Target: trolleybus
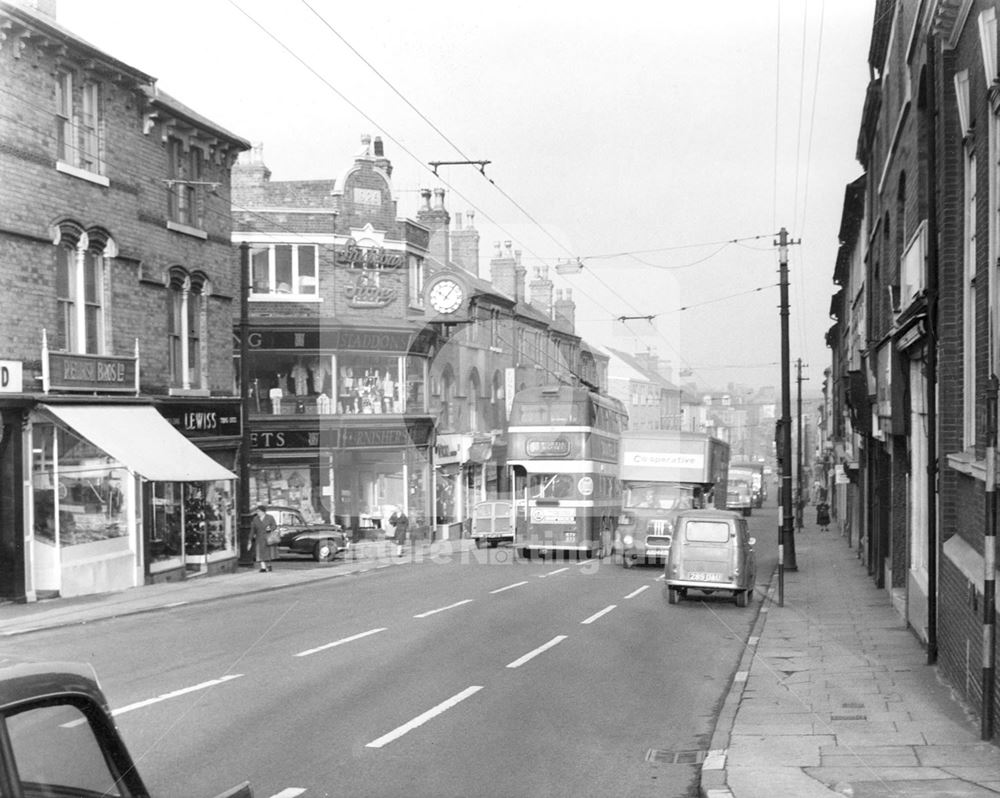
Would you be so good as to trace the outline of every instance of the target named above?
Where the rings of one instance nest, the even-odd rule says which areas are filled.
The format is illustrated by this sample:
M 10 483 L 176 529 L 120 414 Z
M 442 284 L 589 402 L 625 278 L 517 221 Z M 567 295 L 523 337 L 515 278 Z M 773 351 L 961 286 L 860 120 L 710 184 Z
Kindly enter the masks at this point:
M 552 386 L 521 389 L 513 398 L 508 434 L 508 463 L 512 470 L 515 524 L 514 544 L 522 556 L 568 554 L 603 557 L 612 554 L 617 519 L 621 509 L 621 490 L 619 480 L 619 452 L 621 433 L 627 426 L 628 414 L 620 401 L 581 387 Z

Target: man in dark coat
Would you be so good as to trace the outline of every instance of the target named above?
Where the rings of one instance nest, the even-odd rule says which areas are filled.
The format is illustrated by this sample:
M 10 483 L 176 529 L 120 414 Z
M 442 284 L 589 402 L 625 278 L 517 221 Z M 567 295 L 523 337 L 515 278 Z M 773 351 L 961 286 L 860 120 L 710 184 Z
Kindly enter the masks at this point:
M 276 547 L 267 544 L 267 535 L 277 528 L 275 518 L 266 512 L 266 505 L 260 503 L 256 508 L 256 513 L 250 525 L 250 540 L 255 552 L 255 560 L 258 564 L 260 572 L 268 572 L 272 570 L 271 563 L 276 553 Z
M 408 528 L 408 518 L 403 510 L 401 509 L 392 513 L 389 519 L 389 524 L 395 528 L 394 537 L 397 548 L 397 556 L 402 556 L 404 543 L 406 539 Z

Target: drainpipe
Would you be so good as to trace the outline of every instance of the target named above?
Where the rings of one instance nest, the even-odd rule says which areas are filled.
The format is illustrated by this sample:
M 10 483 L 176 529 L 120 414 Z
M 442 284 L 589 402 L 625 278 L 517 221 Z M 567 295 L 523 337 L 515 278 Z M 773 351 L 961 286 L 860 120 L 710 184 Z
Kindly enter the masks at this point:
M 936 665 L 938 654 L 938 558 L 939 551 L 937 505 L 938 471 L 937 414 L 937 359 L 938 245 L 937 202 L 938 180 L 936 161 L 937 135 L 936 87 L 938 83 L 933 34 L 927 34 L 927 71 L 928 79 L 925 83 L 926 94 L 928 195 L 928 246 L 925 267 L 925 283 L 927 307 L 927 343 L 926 368 L 928 461 L 927 465 L 928 529 L 927 542 L 928 600 L 927 653 L 926 660 L 928 665 Z

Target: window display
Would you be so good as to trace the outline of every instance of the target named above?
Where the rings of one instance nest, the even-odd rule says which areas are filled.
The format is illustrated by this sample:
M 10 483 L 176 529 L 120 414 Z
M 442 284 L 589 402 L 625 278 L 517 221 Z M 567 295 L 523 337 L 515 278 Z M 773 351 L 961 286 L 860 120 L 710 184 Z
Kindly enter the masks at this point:
M 253 355 L 249 365 L 249 388 L 252 412 L 266 415 L 325 414 L 390 414 L 426 412 L 425 361 L 423 357 L 348 353 L 335 356 L 308 356 L 279 352 L 258 352 Z
M 129 473 L 101 450 L 69 431 L 50 424 L 36 424 L 33 429 L 33 473 L 35 534 L 38 539 L 63 546 L 72 546 L 125 536 L 127 532 L 124 486 Z

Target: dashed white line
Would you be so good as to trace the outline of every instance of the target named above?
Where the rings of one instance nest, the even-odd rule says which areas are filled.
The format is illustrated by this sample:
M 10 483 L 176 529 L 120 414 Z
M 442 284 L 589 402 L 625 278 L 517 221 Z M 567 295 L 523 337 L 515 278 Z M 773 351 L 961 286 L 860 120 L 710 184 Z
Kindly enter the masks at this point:
M 569 567 L 562 567 L 564 568 L 557 569 L 553 571 L 542 574 L 538 574 L 539 578 L 545 578 L 545 577 L 561 573 L 569 570 Z
M 270 797 L 271 798 L 296 798 L 308 791 L 304 788 L 286 788 Z
M 624 597 L 626 599 L 630 599 L 641 593 L 649 588 L 648 584 L 640 587 Z
M 604 615 L 615 609 L 617 605 L 610 605 L 606 607 L 593 615 L 582 621 L 581 620 L 581 624 L 590 624 Z
M 243 674 L 229 674 L 218 679 L 211 680 L 188 687 L 165 693 L 153 698 L 140 701 L 111 711 L 111 715 L 116 716 L 170 699 L 212 687 L 242 677 Z M 63 726 L 68 728 L 87 722 L 81 719 L 72 721 Z
M 551 648 L 566 639 L 567 635 L 558 635 L 550 641 L 517 659 L 506 665 L 507 668 L 517 668 L 530 660 L 536 656 Z
M 355 641 L 386 630 L 386 627 L 373 629 L 307 650 L 296 653 L 294 656 L 299 657 L 303 657 L 347 643 Z
M 484 688 L 482 686 L 474 685 L 469 687 L 392 731 L 368 743 L 365 747 L 374 748 L 380 748 L 404 735 L 410 731 L 420 726 Z
M 466 599 L 446 606 L 412 616 L 415 618 L 424 618 L 434 614 L 458 607 L 473 601 L 472 599 Z
M 527 580 L 515 583 L 490 591 L 491 594 L 496 594 L 508 590 L 521 586 L 528 584 Z

